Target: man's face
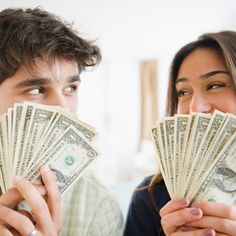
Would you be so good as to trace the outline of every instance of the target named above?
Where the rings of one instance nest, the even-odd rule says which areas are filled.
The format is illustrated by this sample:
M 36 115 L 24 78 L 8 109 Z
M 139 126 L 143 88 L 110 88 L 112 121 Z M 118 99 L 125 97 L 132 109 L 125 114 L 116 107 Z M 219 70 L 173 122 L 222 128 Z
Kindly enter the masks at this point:
M 75 113 L 77 108 L 78 98 L 78 92 L 77 92 L 80 82 L 79 75 L 79 71 L 76 63 L 65 61 L 57 61 L 50 67 L 45 63 L 41 61 L 36 61 L 36 66 L 33 75 L 28 72 L 25 68 L 21 68 L 11 77 L 7 78 L 4 82 L 0 84 L 0 115 L 6 112 L 8 107 L 13 107 L 14 103 L 18 102 L 18 103 L 26 101 L 48 105 L 52 105 L 61 106 L 68 109 L 70 111 Z

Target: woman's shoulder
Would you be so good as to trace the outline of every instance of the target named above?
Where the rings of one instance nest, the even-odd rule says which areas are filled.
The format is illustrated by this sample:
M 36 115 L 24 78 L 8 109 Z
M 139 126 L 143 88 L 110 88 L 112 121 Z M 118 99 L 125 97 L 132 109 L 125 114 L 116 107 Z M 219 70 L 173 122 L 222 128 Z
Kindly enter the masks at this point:
M 151 203 L 150 200 L 150 193 L 148 189 L 148 187 L 153 177 L 153 174 L 152 176 L 148 176 L 144 178 L 136 188 L 134 192 L 133 191 L 132 200 L 134 202 L 140 202 L 140 201 L 149 205 Z M 151 193 L 153 196 L 153 198 L 158 208 L 160 208 L 164 206 L 170 199 L 169 195 L 167 190 L 163 179 L 154 185 L 151 191 Z

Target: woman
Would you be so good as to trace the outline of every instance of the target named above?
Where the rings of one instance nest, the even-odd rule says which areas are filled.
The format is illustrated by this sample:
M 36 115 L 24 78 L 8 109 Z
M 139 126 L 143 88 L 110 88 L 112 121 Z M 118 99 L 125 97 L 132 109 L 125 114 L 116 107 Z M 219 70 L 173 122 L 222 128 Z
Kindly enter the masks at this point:
M 180 114 L 187 114 L 191 112 L 197 112 L 212 113 L 216 109 L 225 112 L 236 113 L 236 32 L 230 31 L 223 32 L 204 34 L 198 40 L 186 45 L 178 51 L 173 60 L 170 72 L 168 95 L 167 115 L 172 116 L 177 113 Z M 158 174 L 154 176 L 145 178 L 133 195 L 129 208 L 125 231 L 125 235 L 130 236 L 149 235 L 166 235 L 170 236 L 187 235 L 235 235 L 236 229 L 236 206 L 228 205 L 221 203 L 215 203 L 203 201 L 196 202 L 191 205 L 189 199 L 176 199 L 170 200 L 167 190 L 161 175 Z

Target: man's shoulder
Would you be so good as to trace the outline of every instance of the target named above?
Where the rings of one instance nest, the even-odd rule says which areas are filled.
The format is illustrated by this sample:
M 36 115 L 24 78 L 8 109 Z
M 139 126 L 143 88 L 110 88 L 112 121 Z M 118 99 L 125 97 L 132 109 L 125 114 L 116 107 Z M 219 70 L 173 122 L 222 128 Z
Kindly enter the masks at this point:
M 103 198 L 108 196 L 110 197 L 113 195 L 112 194 L 108 189 L 107 187 L 106 187 L 98 180 L 90 169 L 87 169 L 82 175 L 65 194 L 65 197 L 73 196 L 78 195 L 88 196 L 91 197 L 96 196 L 97 200 L 99 198 Z

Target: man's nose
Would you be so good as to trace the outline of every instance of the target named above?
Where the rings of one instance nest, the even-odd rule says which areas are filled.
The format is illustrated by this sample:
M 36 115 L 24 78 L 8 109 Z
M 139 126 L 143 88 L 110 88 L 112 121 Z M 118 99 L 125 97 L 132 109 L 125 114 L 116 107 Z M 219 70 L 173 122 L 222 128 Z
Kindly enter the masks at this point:
M 51 93 L 50 95 L 44 103 L 44 104 L 48 105 L 59 106 L 65 108 L 67 108 L 67 105 L 65 97 L 62 93 L 58 92 L 53 92 L 55 93 Z
M 202 93 L 194 93 L 192 97 L 192 99 L 190 105 L 190 112 L 197 112 L 208 113 L 212 113 L 214 111 L 214 107 L 210 100 L 209 100 L 208 96 L 207 96 Z

